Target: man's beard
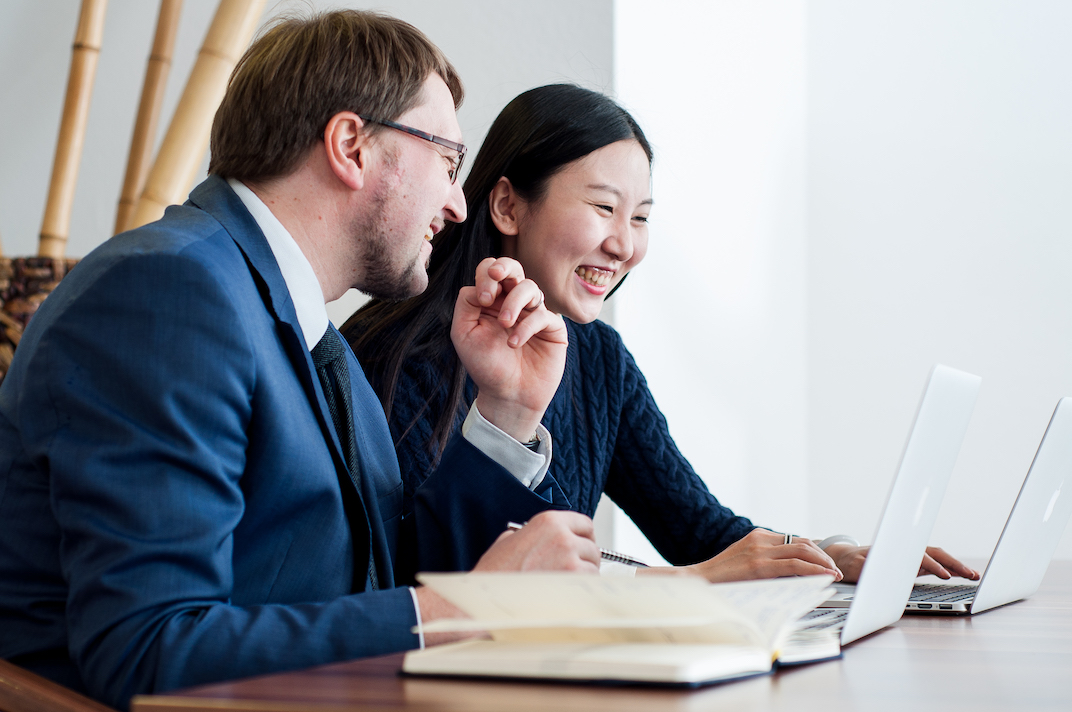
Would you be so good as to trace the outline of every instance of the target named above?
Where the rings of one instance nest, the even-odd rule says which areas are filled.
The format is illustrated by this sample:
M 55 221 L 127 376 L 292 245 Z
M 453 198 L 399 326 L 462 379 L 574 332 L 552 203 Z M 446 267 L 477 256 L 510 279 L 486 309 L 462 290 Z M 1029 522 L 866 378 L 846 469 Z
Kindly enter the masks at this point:
M 416 286 L 418 270 L 427 267 L 427 261 L 423 266 L 419 266 L 416 260 L 411 260 L 400 274 L 389 253 L 390 245 L 388 240 L 366 241 L 366 248 L 361 257 L 361 267 L 364 277 L 363 283 L 358 290 L 374 298 L 389 301 L 400 301 L 417 295 L 424 291 L 424 286 Z
M 401 267 L 397 261 L 399 249 L 396 242 L 405 238 L 392 234 L 383 228 L 389 220 L 388 197 L 381 194 L 374 197 L 374 209 L 363 219 L 355 219 L 350 230 L 361 250 L 358 261 L 363 280 L 358 290 L 374 298 L 389 301 L 400 301 L 424 292 L 427 282 L 421 283 L 422 272 L 428 268 L 428 260 L 420 265 L 415 255 L 407 258 Z

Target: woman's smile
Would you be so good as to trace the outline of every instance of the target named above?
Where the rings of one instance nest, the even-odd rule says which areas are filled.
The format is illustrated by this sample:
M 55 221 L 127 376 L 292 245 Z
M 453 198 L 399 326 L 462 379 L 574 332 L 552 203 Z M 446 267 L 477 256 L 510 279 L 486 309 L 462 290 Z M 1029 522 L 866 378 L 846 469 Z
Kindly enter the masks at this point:
M 588 266 L 580 266 L 574 271 L 584 287 L 594 294 L 601 295 L 605 293 L 610 285 L 615 273 L 614 271 Z

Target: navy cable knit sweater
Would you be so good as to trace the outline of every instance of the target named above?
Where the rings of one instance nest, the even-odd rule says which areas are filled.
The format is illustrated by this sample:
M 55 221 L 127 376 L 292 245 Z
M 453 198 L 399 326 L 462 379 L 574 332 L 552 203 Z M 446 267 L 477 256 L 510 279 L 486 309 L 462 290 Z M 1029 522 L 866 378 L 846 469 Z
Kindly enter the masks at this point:
M 717 501 L 677 448 L 641 373 L 615 329 L 599 321 L 582 325 L 566 320 L 570 340 L 563 379 L 542 421 L 555 439 L 550 471 L 575 511 L 592 516 L 603 491 L 629 515 L 665 559 L 675 565 L 696 563 L 714 556 L 755 527 L 748 519 L 736 515 Z M 446 388 L 440 386 L 440 374 L 424 359 L 412 359 L 404 365 L 389 421 L 404 481 L 407 512 L 415 489 L 433 471 L 433 456 L 429 450 L 435 420 L 445 406 Z M 475 385 L 468 381 L 464 402 L 475 400 Z M 466 413 L 457 413 L 454 426 L 459 429 Z

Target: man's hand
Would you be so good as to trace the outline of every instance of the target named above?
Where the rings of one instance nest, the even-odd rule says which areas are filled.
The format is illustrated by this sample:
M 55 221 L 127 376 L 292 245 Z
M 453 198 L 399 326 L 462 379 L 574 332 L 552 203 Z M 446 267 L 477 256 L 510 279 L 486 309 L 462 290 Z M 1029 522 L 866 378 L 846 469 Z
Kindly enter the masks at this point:
M 520 529 L 504 531 L 476 564 L 473 571 L 535 571 L 548 570 L 599 573 L 600 551 L 594 539 L 594 524 L 588 516 L 572 511 L 553 510 L 538 513 Z
M 714 582 L 808 575 L 833 575 L 836 581 L 842 580 L 842 573 L 831 558 L 809 539 L 794 538 L 791 544 L 783 544 L 785 535 L 757 528 L 713 558 L 686 568 Z
M 484 418 L 519 441 L 526 442 L 533 434 L 560 383 L 566 358 L 567 332 L 561 317 L 548 311 L 543 304 L 543 294 L 534 281 L 525 278 L 521 264 L 510 258 L 486 258 L 477 268 L 475 286 L 462 288 L 456 303 L 451 332 L 452 341 L 462 363 L 478 388 L 477 407 Z
M 928 547 L 922 561 L 918 575 L 933 574 L 943 579 L 950 579 L 954 575 L 971 580 L 979 580 L 980 574 L 947 553 L 939 547 Z M 833 544 L 826 549 L 845 575 L 845 582 L 857 582 L 870 547 L 856 547 L 846 544 Z
M 477 563 L 473 570 L 485 572 L 502 571 L 568 571 L 599 574 L 600 552 L 594 540 L 594 523 L 587 516 L 571 511 L 552 510 L 539 513 L 520 529 L 504 531 Z M 466 614 L 430 589 L 422 586 L 416 589 L 423 622 L 429 622 L 441 618 L 467 618 Z M 479 632 L 426 634 L 426 645 L 433 645 L 487 635 Z

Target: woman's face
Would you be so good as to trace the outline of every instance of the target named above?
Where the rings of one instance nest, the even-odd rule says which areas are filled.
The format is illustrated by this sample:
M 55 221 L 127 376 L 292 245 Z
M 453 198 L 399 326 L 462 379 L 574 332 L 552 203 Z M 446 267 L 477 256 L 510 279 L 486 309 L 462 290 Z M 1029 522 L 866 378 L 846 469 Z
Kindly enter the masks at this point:
M 651 206 L 650 171 L 647 157 L 637 140 L 630 139 L 613 143 L 567 165 L 549 180 L 545 194 L 535 203 L 526 203 L 515 196 L 506 182 L 507 202 L 496 203 L 496 196 L 504 197 L 500 189 L 492 192 L 492 214 L 503 236 L 503 252 L 521 263 L 527 275 L 543 289 L 547 308 L 578 323 L 589 323 L 598 317 L 605 296 L 646 254 L 648 238 L 647 221 Z M 511 215 L 502 221 L 497 213 Z

